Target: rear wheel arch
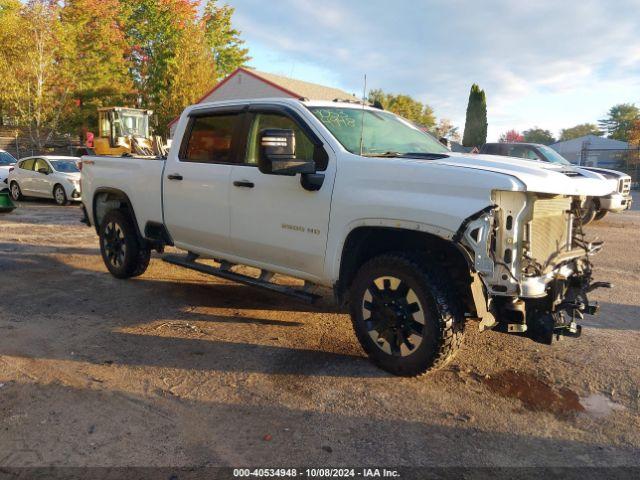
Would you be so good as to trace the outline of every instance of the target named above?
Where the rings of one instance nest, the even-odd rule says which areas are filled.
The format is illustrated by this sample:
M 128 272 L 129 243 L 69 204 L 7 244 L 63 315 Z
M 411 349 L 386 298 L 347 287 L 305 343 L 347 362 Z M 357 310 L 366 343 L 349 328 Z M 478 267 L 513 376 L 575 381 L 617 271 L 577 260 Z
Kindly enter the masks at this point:
M 103 219 L 108 212 L 112 210 L 120 210 L 127 213 L 131 219 L 139 239 L 144 240 L 143 236 L 140 231 L 133 206 L 127 194 L 119 189 L 111 188 L 100 188 L 94 192 L 92 210 L 96 233 L 99 233 L 99 229 Z
M 419 231 L 387 227 L 366 226 L 356 228 L 350 232 L 344 243 L 341 256 L 339 278 L 334 287 L 335 294 L 339 303 L 346 304 L 349 300 L 348 295 L 349 289 L 360 267 L 373 258 L 387 253 L 401 251 L 418 253 L 425 263 L 431 263 L 450 276 L 465 305 L 465 309 L 473 316 L 476 312 L 471 287 L 472 277 L 470 273 L 472 269 L 472 264 L 469 255 L 456 243 L 433 234 Z

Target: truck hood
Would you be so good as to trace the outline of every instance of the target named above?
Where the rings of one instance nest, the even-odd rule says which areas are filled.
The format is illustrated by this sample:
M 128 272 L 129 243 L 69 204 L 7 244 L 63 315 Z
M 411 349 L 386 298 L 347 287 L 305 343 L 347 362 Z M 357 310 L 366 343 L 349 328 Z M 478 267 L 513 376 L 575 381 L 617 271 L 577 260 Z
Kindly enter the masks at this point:
M 506 175 L 516 178 L 524 185 L 525 190 L 530 192 L 554 194 L 558 195 L 601 196 L 611 193 L 611 185 L 601 176 L 594 172 L 587 174 L 579 169 L 572 166 L 558 165 L 546 162 L 492 155 L 455 153 L 451 152 L 448 158 L 436 160 L 438 164 L 488 171 Z

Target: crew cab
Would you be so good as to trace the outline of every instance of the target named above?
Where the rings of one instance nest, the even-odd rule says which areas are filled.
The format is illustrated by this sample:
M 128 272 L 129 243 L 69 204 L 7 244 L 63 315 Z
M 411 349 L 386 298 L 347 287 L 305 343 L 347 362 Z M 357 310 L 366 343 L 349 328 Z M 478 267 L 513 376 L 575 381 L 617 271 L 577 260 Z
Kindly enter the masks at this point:
M 194 105 L 182 112 L 168 159 L 87 156 L 82 159 L 82 199 L 89 224 L 95 226 L 105 267 L 118 279 L 144 274 L 153 249 L 161 253 L 170 244 L 186 253 L 163 254 L 164 261 L 312 301 L 317 298 L 317 285 L 332 288 L 336 302 L 349 310 L 357 337 L 368 356 L 382 368 L 397 375 L 414 376 L 445 364 L 460 345 L 466 321 L 476 318 L 481 329 L 494 328 L 524 335 L 548 343 L 559 334 L 579 336 L 581 314 L 596 312 L 586 293 L 602 284 L 592 282 L 591 257 L 602 245 L 587 241 L 574 214 L 582 197 L 606 195 L 608 188 L 600 180 L 577 175 L 571 166 L 511 161 L 503 157 L 455 154 L 408 121 L 387 111 L 351 103 L 307 101 L 281 98 L 227 101 Z M 299 287 L 283 285 L 274 274 L 296 277 L 305 283 Z M 260 275 L 245 274 L 242 265 L 258 268 Z
M 585 198 L 583 203 L 581 220 L 584 225 L 604 218 L 609 212 L 618 213 L 631 208 L 632 203 L 631 188 L 631 177 L 624 173 L 614 170 L 595 167 L 586 167 L 580 166 L 578 172 L 583 175 L 589 175 L 596 178 L 599 176 L 610 185 L 610 191 L 606 196 Z M 549 146 L 532 143 L 506 143 L 487 143 L 482 146 L 479 153 L 484 154 L 500 155 L 529 160 L 536 160 L 553 163 L 560 165 L 572 165 L 562 155 Z

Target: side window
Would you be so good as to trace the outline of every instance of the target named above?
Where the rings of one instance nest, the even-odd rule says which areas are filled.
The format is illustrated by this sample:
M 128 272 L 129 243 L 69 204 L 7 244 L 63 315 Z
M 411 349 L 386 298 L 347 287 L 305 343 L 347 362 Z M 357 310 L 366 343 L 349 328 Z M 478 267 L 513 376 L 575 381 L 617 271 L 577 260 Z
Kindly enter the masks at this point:
M 41 159 L 36 159 L 34 168 L 32 169 L 36 171 L 36 172 L 42 169 L 46 170 L 48 172 L 52 171 L 51 170 L 51 169 L 45 160 Z
M 315 145 L 301 128 L 290 118 L 284 115 L 275 113 L 258 113 L 253 116 L 253 120 L 248 134 L 245 164 L 257 165 L 259 152 L 259 135 L 261 131 L 272 128 L 293 130 L 295 134 L 296 146 L 296 157 L 307 160 L 314 159 L 315 151 Z M 318 165 L 318 169 L 323 170 L 327 165 Z
M 539 158 L 535 152 L 531 148 L 524 146 L 519 145 L 511 146 L 508 152 L 508 156 L 527 159 L 538 160 Z
M 192 122 L 189 140 L 181 156 L 180 161 L 204 163 L 230 163 L 234 162 L 232 147 L 232 141 L 234 132 L 240 116 L 237 114 L 219 114 L 221 115 L 201 116 L 195 117 Z
M 32 170 L 34 169 L 35 159 L 29 159 L 20 163 L 20 168 L 24 170 Z

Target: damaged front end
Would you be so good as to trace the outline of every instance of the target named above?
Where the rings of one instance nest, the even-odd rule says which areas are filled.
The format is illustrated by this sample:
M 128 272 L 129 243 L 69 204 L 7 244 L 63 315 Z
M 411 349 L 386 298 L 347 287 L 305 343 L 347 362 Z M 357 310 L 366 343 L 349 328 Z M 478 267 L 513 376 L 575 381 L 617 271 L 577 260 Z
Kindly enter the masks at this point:
M 570 196 L 516 192 L 497 191 L 492 193 L 494 205 L 478 213 L 463 224 L 458 234 L 458 241 L 466 248 L 473 260 L 475 270 L 485 287 L 488 316 L 480 322 L 481 328 L 494 328 L 513 333 L 525 333 L 538 341 L 549 344 L 557 335 L 580 336 L 581 327 L 578 323 L 585 314 L 596 314 L 597 306 L 589 303 L 588 293 L 596 288 L 611 286 L 605 282 L 593 282 L 591 257 L 603 248 L 601 242 L 590 243 L 586 241 L 576 210 L 579 206 L 579 199 Z

